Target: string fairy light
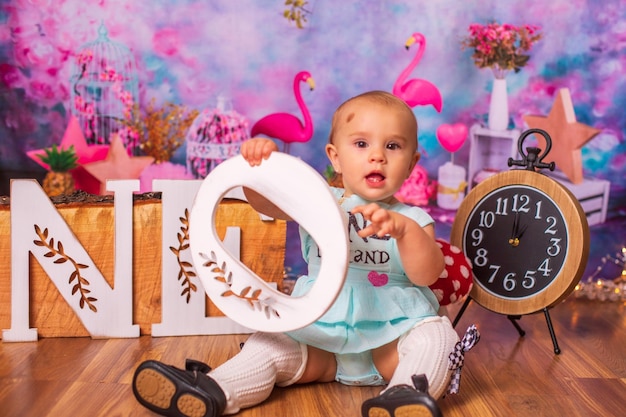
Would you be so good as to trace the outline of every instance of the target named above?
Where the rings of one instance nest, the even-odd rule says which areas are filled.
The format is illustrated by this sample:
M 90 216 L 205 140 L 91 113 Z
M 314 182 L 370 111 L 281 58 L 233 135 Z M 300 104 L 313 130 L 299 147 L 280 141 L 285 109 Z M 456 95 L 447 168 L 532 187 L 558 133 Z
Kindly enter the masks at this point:
M 626 247 L 622 247 L 621 252 L 613 255 L 609 254 L 601 258 L 601 263 L 596 269 L 588 278 L 586 282 L 581 282 L 577 284 L 574 290 L 574 296 L 577 298 L 585 297 L 591 300 L 608 301 L 626 301 Z M 621 268 L 621 272 L 616 278 L 605 278 L 602 276 L 607 265 L 615 265 Z

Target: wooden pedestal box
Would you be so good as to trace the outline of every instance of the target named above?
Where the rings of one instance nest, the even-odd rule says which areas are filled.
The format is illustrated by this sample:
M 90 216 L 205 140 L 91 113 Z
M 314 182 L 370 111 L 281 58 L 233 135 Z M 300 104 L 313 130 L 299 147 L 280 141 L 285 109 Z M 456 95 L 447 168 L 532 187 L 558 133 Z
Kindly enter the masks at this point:
M 162 225 L 164 221 L 161 199 L 153 198 L 133 202 L 133 222 L 132 309 L 133 323 L 139 325 L 141 334 L 151 334 L 152 325 L 162 321 Z M 215 225 L 218 234 L 223 240 L 227 227 L 234 226 L 241 228 L 240 261 L 258 275 L 280 287 L 284 271 L 284 261 L 286 234 L 286 222 L 281 220 L 264 221 L 248 203 L 237 200 L 222 200 L 217 211 Z M 115 263 L 114 254 L 115 217 L 113 201 L 103 202 L 76 202 L 56 204 L 56 209 L 91 256 L 95 264 L 111 286 Z M 30 256 L 30 326 L 36 328 L 40 337 L 66 337 L 89 336 L 88 332 L 37 261 Z M 3 256 L 3 261 L 0 265 L 0 329 L 8 329 L 11 325 L 11 232 L 35 234 L 33 230 L 11 231 L 10 206 L 4 203 L 0 208 L 0 252 Z M 224 315 L 207 298 L 206 313 L 207 317 Z M 179 214 L 169 221 L 180 223 Z M 165 253 L 171 256 L 171 251 L 166 248 Z

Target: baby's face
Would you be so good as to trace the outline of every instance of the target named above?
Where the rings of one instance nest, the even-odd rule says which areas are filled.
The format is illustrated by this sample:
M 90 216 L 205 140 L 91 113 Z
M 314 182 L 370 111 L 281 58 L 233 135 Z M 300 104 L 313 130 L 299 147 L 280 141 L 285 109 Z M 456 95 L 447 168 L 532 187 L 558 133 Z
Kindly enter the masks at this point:
M 336 171 L 341 173 L 346 197 L 355 193 L 366 200 L 390 203 L 395 202 L 394 195 L 411 172 L 420 156 L 416 151 L 416 140 L 417 134 L 415 122 L 410 119 L 407 113 L 397 108 L 370 101 L 362 100 L 348 105 L 339 115 L 332 143 L 327 146 L 328 155 Z

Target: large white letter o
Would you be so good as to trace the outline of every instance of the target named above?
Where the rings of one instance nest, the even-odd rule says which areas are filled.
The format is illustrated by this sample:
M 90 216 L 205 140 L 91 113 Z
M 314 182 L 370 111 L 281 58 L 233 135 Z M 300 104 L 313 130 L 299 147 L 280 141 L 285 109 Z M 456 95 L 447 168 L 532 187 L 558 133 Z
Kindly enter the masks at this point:
M 222 162 L 205 178 L 197 194 L 190 216 L 190 248 L 195 268 L 209 297 L 223 313 L 241 325 L 260 331 L 271 332 L 285 332 L 303 327 L 313 322 L 326 312 L 335 300 L 344 282 L 347 268 L 349 247 L 346 220 L 327 184 L 320 174 L 298 158 L 279 152 L 275 152 L 259 166 L 252 167 L 240 155 Z M 292 297 L 274 289 L 228 252 L 218 237 L 215 228 L 216 207 L 227 192 L 240 186 L 244 186 L 254 190 L 270 200 L 301 226 L 310 233 L 322 252 L 321 266 L 315 284 L 304 296 Z

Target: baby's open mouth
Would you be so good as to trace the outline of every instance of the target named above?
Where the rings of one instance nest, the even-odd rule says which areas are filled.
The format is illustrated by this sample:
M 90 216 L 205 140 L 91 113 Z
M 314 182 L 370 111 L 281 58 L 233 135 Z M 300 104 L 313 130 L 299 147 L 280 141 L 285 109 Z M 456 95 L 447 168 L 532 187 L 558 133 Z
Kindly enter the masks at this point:
M 371 173 L 366 176 L 366 180 L 369 182 L 376 183 L 384 181 L 385 177 L 382 174 L 378 173 Z

